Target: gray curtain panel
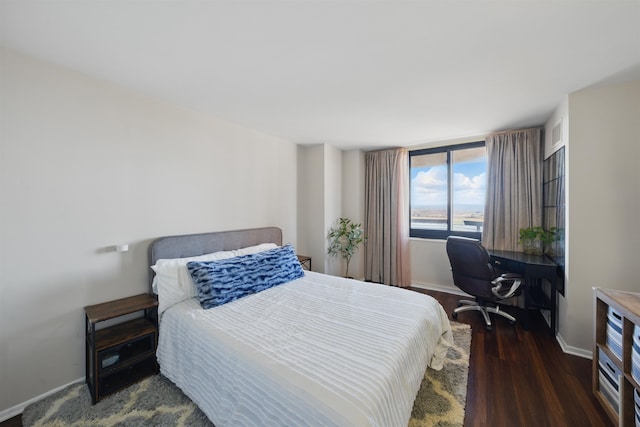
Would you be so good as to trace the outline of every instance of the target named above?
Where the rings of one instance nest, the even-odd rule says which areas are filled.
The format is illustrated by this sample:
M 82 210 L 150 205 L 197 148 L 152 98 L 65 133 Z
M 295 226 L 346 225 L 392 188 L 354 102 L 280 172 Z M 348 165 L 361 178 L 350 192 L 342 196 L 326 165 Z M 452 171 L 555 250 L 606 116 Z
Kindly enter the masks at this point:
M 518 251 L 523 250 L 519 243 L 519 228 L 542 225 L 543 201 L 542 197 L 543 179 L 542 173 L 543 159 L 541 138 L 542 128 L 534 128 L 490 134 L 486 139 L 488 165 L 487 170 L 487 189 L 482 239 L 483 245 L 490 249 Z
M 365 153 L 365 234 L 367 239 L 365 243 L 365 279 L 374 282 L 403 287 L 410 287 L 409 214 L 409 203 L 408 198 L 409 188 L 408 151 L 404 149 L 393 149 Z

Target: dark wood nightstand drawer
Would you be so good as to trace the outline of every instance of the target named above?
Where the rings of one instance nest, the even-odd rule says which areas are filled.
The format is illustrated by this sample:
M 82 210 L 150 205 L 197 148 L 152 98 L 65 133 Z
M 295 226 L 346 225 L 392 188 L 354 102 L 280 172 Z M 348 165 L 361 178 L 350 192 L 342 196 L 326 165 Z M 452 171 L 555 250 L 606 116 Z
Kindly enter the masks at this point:
M 155 353 L 156 343 L 156 337 L 155 330 L 151 332 L 136 338 L 127 340 L 122 342 L 118 345 L 98 351 L 97 358 L 97 365 L 100 373 L 112 371 L 136 359 Z
M 98 392 L 99 396 L 103 396 L 115 392 L 148 376 L 155 374 L 157 371 L 157 365 L 155 356 L 143 359 L 136 363 L 127 365 L 123 368 L 113 371 L 100 377 L 98 381 Z

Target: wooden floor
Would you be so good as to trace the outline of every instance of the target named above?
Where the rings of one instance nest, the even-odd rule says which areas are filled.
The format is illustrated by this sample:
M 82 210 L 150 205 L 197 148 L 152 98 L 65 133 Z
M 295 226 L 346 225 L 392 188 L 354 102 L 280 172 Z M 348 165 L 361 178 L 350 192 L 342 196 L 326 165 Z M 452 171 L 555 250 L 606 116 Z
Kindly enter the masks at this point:
M 475 312 L 462 312 L 455 321 L 470 324 L 472 328 L 472 341 L 467 399 L 464 426 L 516 426 L 520 427 L 565 426 L 600 426 L 613 427 L 612 423 L 595 398 L 591 390 L 591 360 L 563 353 L 557 341 L 549 334 L 549 330 L 541 315 L 531 315 L 529 330 L 524 330 L 521 321 L 511 326 L 507 320 L 497 316 L 492 316 L 493 331 L 486 331 L 481 313 Z M 460 297 L 456 295 L 430 291 L 421 291 L 435 297 L 443 306 L 450 316 Z M 517 318 L 523 319 L 520 310 L 508 308 L 508 312 Z
M 513 326 L 504 319 L 493 317 L 493 332 L 486 331 L 481 314 L 476 312 L 465 312 L 458 316 L 457 321 L 470 324 L 472 328 L 472 341 L 468 389 L 464 426 L 552 427 L 613 426 L 591 393 L 591 360 L 564 354 L 555 339 L 551 337 L 541 316 L 533 316 L 529 331 L 524 330 L 520 322 Z M 450 315 L 460 296 L 430 291 L 420 291 L 436 297 Z M 0 423 L 0 427 L 21 427 L 21 416 Z M 522 314 L 515 308 L 510 313 L 517 317 Z

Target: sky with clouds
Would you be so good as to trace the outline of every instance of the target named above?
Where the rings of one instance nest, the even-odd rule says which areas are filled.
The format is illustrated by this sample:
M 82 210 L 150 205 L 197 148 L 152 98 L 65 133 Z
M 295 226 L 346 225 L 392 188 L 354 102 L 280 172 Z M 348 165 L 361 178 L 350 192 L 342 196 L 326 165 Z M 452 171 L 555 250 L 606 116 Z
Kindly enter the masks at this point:
M 414 208 L 429 205 L 447 205 L 447 169 L 445 164 L 440 166 L 411 168 L 411 203 Z M 454 205 L 484 205 L 486 184 L 486 162 L 482 161 L 454 163 L 453 189 L 454 193 Z

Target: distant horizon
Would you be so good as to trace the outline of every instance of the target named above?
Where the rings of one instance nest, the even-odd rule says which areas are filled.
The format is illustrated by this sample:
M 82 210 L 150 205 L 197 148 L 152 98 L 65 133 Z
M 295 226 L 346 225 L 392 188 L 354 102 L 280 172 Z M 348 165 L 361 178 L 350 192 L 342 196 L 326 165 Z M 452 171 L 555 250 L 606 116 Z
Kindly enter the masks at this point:
M 410 210 L 428 210 L 443 209 L 447 209 L 447 204 L 434 204 L 432 205 L 412 205 Z M 485 204 L 456 204 L 455 201 L 453 207 L 455 211 L 456 210 L 464 209 L 469 210 L 475 209 L 484 211 Z

